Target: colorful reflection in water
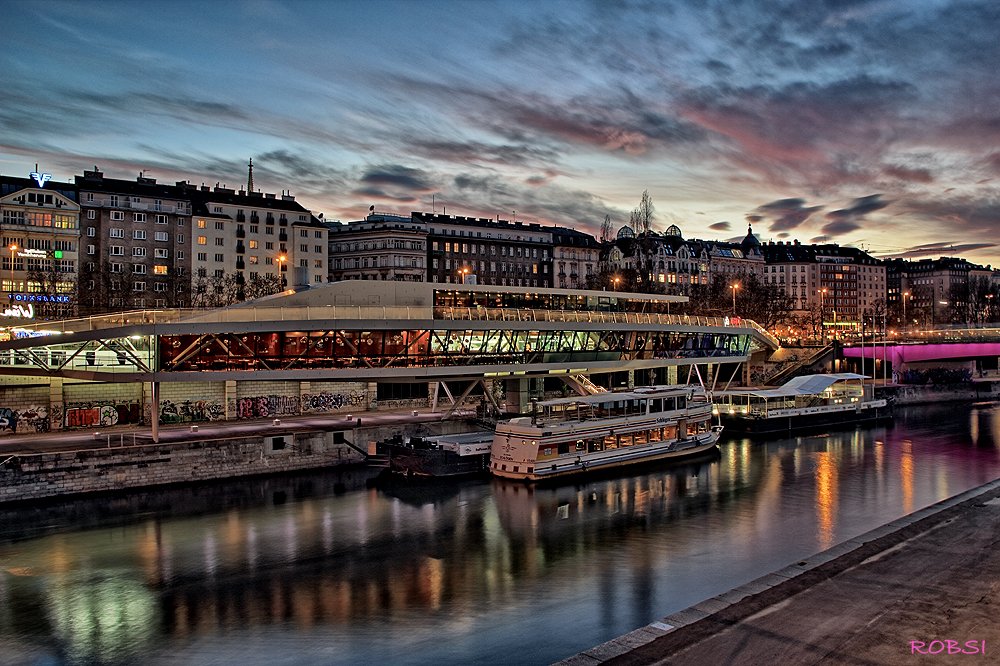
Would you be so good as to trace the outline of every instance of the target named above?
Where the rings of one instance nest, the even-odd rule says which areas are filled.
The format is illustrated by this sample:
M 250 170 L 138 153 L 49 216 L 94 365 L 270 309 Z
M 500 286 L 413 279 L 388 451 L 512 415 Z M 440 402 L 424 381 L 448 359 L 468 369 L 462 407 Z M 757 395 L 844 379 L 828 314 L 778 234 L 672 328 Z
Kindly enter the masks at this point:
M 440 665 L 466 663 L 547 664 L 624 633 L 939 500 L 1000 476 L 1000 409 L 981 405 L 971 415 L 953 405 L 901 410 L 894 428 L 838 432 L 758 443 L 742 440 L 723 443 L 719 456 L 682 466 L 552 488 L 486 481 L 430 486 L 396 485 L 366 489 L 363 475 L 315 474 L 0 512 L 0 664 L 21 664 L 353 664 L 367 662 Z

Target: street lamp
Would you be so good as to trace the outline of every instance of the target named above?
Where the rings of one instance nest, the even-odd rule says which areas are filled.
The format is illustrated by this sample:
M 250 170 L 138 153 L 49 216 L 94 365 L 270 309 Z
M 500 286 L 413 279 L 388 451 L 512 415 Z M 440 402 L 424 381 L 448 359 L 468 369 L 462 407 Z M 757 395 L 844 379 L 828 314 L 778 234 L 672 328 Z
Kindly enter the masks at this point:
M 735 318 L 736 308 L 736 292 L 740 286 L 739 283 L 734 283 L 731 287 L 733 295 L 733 315 Z
M 460 270 L 459 269 L 460 276 L 461 274 L 462 284 L 466 284 L 466 277 L 469 272 L 469 268 L 464 268 Z
M 827 289 L 820 289 L 821 301 L 821 310 L 820 314 L 821 322 L 821 343 L 825 345 L 825 294 L 827 293 Z
M 283 255 L 279 255 L 277 259 L 279 267 L 279 284 L 283 287 L 286 283 L 285 279 L 282 275 L 282 271 L 284 262 L 287 261 L 287 256 L 282 254 Z
M 618 285 L 620 281 L 620 278 L 616 277 L 613 279 L 614 287 L 614 291 L 617 291 Z
M 11 287 L 9 291 L 13 292 L 15 287 L 14 274 L 15 252 L 18 248 L 17 244 L 12 244 L 9 248 L 11 255 Z
M 907 324 L 906 315 L 906 297 L 910 295 L 909 292 L 904 292 L 902 301 L 903 305 L 903 323 L 904 331 Z

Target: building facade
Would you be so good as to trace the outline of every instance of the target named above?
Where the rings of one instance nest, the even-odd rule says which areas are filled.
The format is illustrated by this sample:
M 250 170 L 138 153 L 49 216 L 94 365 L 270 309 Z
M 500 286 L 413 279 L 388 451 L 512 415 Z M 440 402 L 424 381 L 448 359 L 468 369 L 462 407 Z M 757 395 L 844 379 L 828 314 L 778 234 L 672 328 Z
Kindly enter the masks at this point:
M 821 245 L 802 245 L 796 241 L 763 244 L 760 248 L 767 264 L 763 276 L 765 282 L 779 286 L 793 301 L 793 312 L 817 312 L 823 321 L 835 326 L 841 324 L 850 326 L 861 321 L 864 315 L 884 311 L 887 293 L 886 265 L 863 250 L 831 244 Z
M 429 282 L 527 287 L 552 287 L 552 231 L 537 224 L 469 217 L 413 213 L 412 217 L 427 226 Z
M 427 225 L 417 218 L 373 212 L 363 220 L 345 224 L 329 223 L 329 281 L 352 280 L 374 280 L 422 282 L 427 280 Z
M 554 227 L 550 229 L 552 234 L 553 275 L 554 287 L 572 289 L 584 289 L 588 287 L 588 279 L 596 273 L 599 259 L 600 245 L 592 235 L 566 228 Z
M 190 242 L 192 206 L 183 184 L 173 185 L 158 184 L 155 179 L 139 176 L 135 181 L 107 178 L 96 168 L 75 178 L 81 201 L 81 255 L 83 259 L 80 306 L 82 315 L 145 308 L 187 307 L 191 305 L 191 271 Z
M 5 316 L 24 319 L 72 317 L 77 314 L 76 300 L 77 269 L 79 264 L 80 212 L 78 188 L 72 184 L 53 182 L 49 174 L 32 173 L 30 178 L 0 177 L 0 229 L 3 238 L 1 283 L 4 301 L 1 311 Z

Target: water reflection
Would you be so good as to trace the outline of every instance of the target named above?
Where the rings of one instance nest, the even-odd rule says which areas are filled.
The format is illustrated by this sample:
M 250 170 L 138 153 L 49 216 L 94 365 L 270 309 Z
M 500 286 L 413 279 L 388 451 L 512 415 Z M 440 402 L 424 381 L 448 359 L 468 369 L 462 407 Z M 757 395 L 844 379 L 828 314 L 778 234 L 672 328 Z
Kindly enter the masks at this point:
M 368 489 L 363 478 L 332 480 L 323 475 L 308 475 L 120 499 L 83 502 L 19 512 L 0 512 L 0 664 L 34 663 L 39 654 L 69 664 L 167 663 L 172 662 L 348 664 L 370 661 L 416 664 L 481 663 L 546 664 L 616 636 L 945 497 L 1000 476 L 998 408 L 979 406 L 971 417 L 953 406 L 901 410 L 895 428 L 798 437 L 762 444 L 741 440 L 724 443 L 717 459 L 551 488 L 496 481 Z

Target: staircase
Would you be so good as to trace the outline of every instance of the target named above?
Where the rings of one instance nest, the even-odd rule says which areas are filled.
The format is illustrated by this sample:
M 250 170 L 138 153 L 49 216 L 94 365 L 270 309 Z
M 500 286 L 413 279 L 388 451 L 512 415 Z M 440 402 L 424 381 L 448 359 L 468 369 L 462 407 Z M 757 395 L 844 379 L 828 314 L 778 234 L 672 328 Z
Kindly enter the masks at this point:
M 592 395 L 607 392 L 606 388 L 594 384 L 589 378 L 582 374 L 570 376 L 571 378 L 577 382 L 586 392 L 588 394 Z
M 835 353 L 837 347 L 837 343 L 832 343 L 824 347 L 816 349 L 805 357 L 790 363 L 766 380 L 765 384 L 769 386 L 779 386 L 785 383 L 789 380 L 797 376 L 810 373 L 811 367 L 822 361 L 829 355 Z M 802 351 L 807 352 L 807 348 Z

